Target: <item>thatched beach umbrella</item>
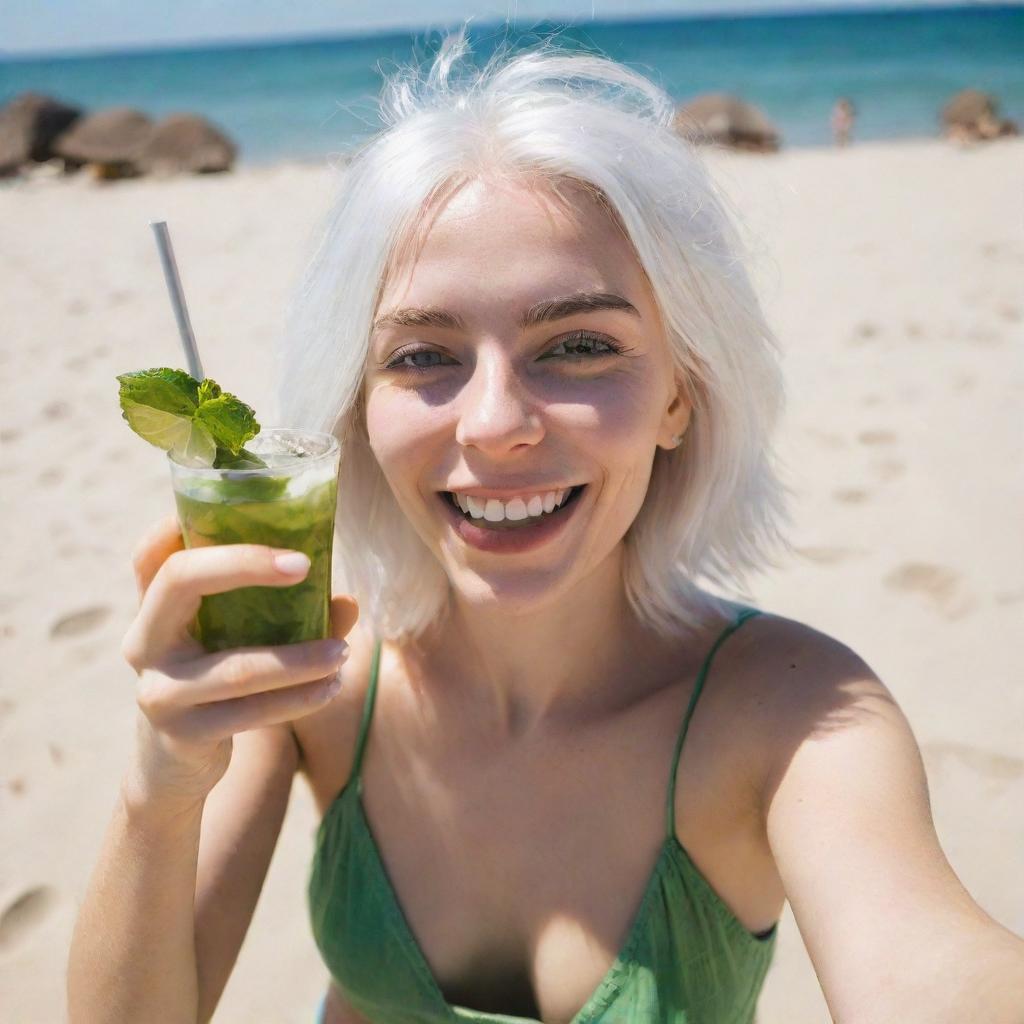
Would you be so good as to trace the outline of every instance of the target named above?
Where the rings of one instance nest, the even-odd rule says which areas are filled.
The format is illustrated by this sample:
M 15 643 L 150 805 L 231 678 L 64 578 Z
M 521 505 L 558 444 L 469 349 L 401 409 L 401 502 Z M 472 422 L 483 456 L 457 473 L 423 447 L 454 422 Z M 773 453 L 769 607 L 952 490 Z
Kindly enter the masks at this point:
M 54 145 L 55 152 L 74 164 L 92 164 L 98 177 L 111 178 L 130 176 L 138 173 L 138 159 L 153 130 L 153 123 L 143 112 L 127 107 L 120 107 L 100 111 L 81 119 L 57 139 Z
M 940 116 L 944 136 L 957 141 L 973 141 L 990 139 L 1005 135 L 1016 135 L 1019 131 L 1018 126 L 1012 120 L 1000 118 L 998 112 L 998 101 L 991 95 L 976 89 L 965 89 L 953 96 L 943 107 Z
M 44 162 L 53 156 L 52 145 L 56 137 L 81 117 L 82 111 L 39 93 L 26 92 L 17 96 L 0 110 L 0 175 L 10 174 L 29 162 Z
M 158 123 L 145 144 L 139 158 L 139 164 L 144 171 L 156 173 L 211 173 L 230 170 L 237 154 L 237 147 L 228 137 L 207 120 L 195 114 L 180 113 L 170 115 Z
M 736 96 L 722 93 L 712 93 L 699 96 L 678 108 L 674 123 L 675 130 L 684 137 L 695 143 L 709 143 L 759 152 L 773 152 L 779 150 L 779 131 L 760 110 Z

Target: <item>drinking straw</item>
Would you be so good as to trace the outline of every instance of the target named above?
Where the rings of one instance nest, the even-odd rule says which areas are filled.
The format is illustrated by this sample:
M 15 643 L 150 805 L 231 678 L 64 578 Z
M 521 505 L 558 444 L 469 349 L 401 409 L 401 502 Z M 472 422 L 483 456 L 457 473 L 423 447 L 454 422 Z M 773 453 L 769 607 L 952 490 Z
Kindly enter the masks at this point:
M 200 381 L 205 379 L 175 259 L 166 221 L 153 221 L 151 225 L 156 239 L 164 275 L 170 298 L 175 315 L 180 337 L 191 376 Z

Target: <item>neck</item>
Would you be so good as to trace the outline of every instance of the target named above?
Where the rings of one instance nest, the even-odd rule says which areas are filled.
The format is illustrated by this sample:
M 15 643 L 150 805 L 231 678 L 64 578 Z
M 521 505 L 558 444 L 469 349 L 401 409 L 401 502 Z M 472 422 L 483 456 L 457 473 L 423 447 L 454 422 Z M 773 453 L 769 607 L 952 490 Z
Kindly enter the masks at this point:
M 543 607 L 515 613 L 504 602 L 470 603 L 455 592 L 449 614 L 425 640 L 411 646 L 407 654 L 428 670 L 420 678 L 434 680 L 433 685 L 465 706 L 467 701 L 492 724 L 496 734 L 509 736 L 527 733 L 545 720 L 581 718 L 627 701 L 630 687 L 649 685 L 660 673 L 650 671 L 664 661 L 668 643 L 639 621 L 627 600 L 621 573 L 621 556 L 612 557 L 567 593 L 559 595 Z

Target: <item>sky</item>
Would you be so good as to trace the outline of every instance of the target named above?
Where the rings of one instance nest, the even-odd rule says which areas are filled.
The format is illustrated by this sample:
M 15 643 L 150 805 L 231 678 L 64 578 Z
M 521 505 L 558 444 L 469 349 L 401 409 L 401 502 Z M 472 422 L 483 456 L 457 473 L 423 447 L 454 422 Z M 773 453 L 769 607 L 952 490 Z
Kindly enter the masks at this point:
M 0 0 L 0 53 L 40 53 L 171 45 L 183 43 L 361 33 L 390 29 L 425 29 L 446 27 L 470 18 L 483 22 L 512 20 L 528 24 L 543 18 L 584 24 L 588 20 L 643 16 L 829 9 L 852 9 L 886 6 L 909 8 L 941 5 L 935 0 L 172 0 L 171 4 L 154 0 Z

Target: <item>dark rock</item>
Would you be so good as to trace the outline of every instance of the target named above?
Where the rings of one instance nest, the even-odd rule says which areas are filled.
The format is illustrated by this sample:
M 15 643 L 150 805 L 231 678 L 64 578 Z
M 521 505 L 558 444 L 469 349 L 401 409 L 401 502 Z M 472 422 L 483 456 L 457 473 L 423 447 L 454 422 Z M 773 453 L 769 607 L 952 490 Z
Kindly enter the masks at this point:
M 131 176 L 138 173 L 140 156 L 153 131 L 153 123 L 143 112 L 127 107 L 103 110 L 80 119 L 70 129 L 59 136 L 53 146 L 58 155 L 75 164 L 91 164 L 98 178 L 109 178 Z
M 944 136 L 955 141 L 980 141 L 1020 133 L 1017 124 L 1011 120 L 999 117 L 998 102 L 993 96 L 976 89 L 965 89 L 953 96 L 943 107 L 940 116 Z
M 0 175 L 13 173 L 24 164 L 31 162 L 45 162 L 53 157 L 52 145 L 55 139 L 82 116 L 81 110 L 40 94 L 27 92 L 17 96 L 0 109 Z
M 675 130 L 690 141 L 703 144 L 709 143 L 758 152 L 776 152 L 780 143 L 778 130 L 761 111 L 738 97 L 722 93 L 703 94 L 677 109 L 674 124 Z
M 997 112 L 997 103 L 992 96 L 976 89 L 967 89 L 958 93 L 949 100 L 942 109 L 942 120 L 945 125 L 956 125 L 971 126 L 986 117 L 995 117 Z
M 228 137 L 207 120 L 195 114 L 179 113 L 169 115 L 157 124 L 145 145 L 139 159 L 140 167 L 145 171 L 158 174 L 179 173 L 212 173 L 230 170 L 237 154 L 237 147 Z

